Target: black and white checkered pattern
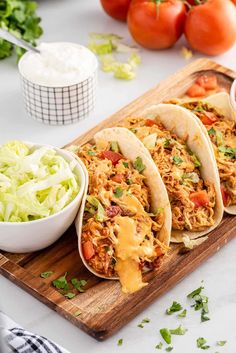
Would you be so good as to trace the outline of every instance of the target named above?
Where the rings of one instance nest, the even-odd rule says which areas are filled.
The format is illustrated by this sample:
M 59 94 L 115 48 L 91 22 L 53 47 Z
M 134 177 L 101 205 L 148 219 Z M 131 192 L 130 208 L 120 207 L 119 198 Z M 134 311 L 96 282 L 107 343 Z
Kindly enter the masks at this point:
M 91 77 L 77 84 L 65 87 L 48 87 L 35 84 L 31 82 L 21 75 L 22 86 L 25 104 L 29 116 L 43 123 L 53 125 L 62 125 L 71 124 L 80 121 L 90 113 L 94 108 L 97 83 L 97 71 L 95 71 Z
M 60 348 L 56 344 L 44 337 L 36 335 L 25 330 L 17 327 L 18 328 L 13 328 L 8 331 L 8 335 L 5 336 L 5 342 L 10 352 L 15 353 L 35 353 L 33 352 L 40 353 L 66 353 L 65 350 Z

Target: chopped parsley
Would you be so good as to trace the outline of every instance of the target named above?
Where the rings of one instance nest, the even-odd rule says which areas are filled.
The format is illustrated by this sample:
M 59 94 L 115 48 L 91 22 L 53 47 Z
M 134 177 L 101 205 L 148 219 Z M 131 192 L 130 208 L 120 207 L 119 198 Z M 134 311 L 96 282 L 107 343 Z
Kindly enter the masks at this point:
M 40 277 L 46 279 L 50 277 L 53 273 L 53 271 L 45 271 L 47 272 L 42 272 L 40 275 Z
M 80 310 L 77 310 L 74 314 L 75 317 L 77 317 L 81 315 L 82 314 Z
M 66 295 L 63 295 L 69 299 L 71 299 L 75 297 L 77 295 L 75 293 L 69 292 L 65 294 Z
M 89 156 L 93 156 L 96 155 L 96 152 L 95 152 L 91 150 L 89 150 L 88 153 Z
M 206 339 L 202 338 L 204 337 L 200 337 L 196 340 L 197 344 L 197 347 L 202 349 L 205 350 L 209 349 L 210 347 L 210 346 L 205 344 L 207 343 Z
M 173 161 L 175 165 L 179 165 L 183 162 L 182 158 L 181 158 L 178 156 L 174 156 L 173 159 Z
M 118 340 L 117 345 L 120 346 L 123 344 L 123 339 L 122 338 Z
M 71 282 L 75 289 L 76 288 L 80 293 L 81 291 L 81 293 L 85 291 L 84 287 L 86 286 L 87 282 L 87 281 L 83 279 L 79 280 L 77 278 L 73 278 L 71 281 Z
M 127 162 L 123 162 L 124 167 L 127 168 L 129 167 L 129 163 Z
M 171 346 L 168 347 L 164 350 L 167 352 L 171 352 L 173 349 L 173 347 Z
M 182 318 L 186 317 L 187 311 L 185 308 L 180 314 L 178 314 L 179 319 L 180 318 Z
M 226 340 L 222 341 L 217 341 L 217 345 L 219 346 L 223 346 L 228 342 Z
M 111 144 L 111 149 L 113 152 L 117 152 L 118 154 L 119 150 L 119 146 L 117 141 L 112 141 Z
M 181 325 L 175 329 L 171 329 L 170 332 L 171 334 L 176 335 L 184 335 L 187 331 L 188 330 Z
M 122 197 L 123 193 L 123 192 L 122 188 L 118 187 L 114 190 L 114 195 L 117 199 L 118 198 Z
M 62 290 L 66 291 L 70 288 L 69 287 L 66 277 L 67 275 L 67 271 L 64 275 L 54 280 L 53 281 L 52 283 L 54 287 L 56 287 L 58 289 L 64 289 Z
M 133 164 L 135 169 L 139 171 L 137 172 L 142 172 L 146 167 L 143 163 L 142 159 L 141 157 L 137 157 Z
M 145 324 L 150 322 L 150 319 L 148 318 L 144 318 L 146 319 L 143 319 L 141 323 L 137 325 L 139 328 L 144 328 L 144 326 Z
M 163 345 L 163 343 L 162 342 L 158 342 L 160 343 L 156 345 L 155 348 L 158 349 L 162 349 Z
M 166 310 L 166 314 L 171 315 L 174 313 L 179 311 L 183 309 L 182 308 L 181 304 L 180 304 L 175 301 L 174 300 L 171 306 L 172 307 L 167 308 Z
M 160 328 L 160 333 L 162 337 L 167 344 L 171 344 L 171 333 L 169 329 L 167 328 L 162 328 L 161 330 Z

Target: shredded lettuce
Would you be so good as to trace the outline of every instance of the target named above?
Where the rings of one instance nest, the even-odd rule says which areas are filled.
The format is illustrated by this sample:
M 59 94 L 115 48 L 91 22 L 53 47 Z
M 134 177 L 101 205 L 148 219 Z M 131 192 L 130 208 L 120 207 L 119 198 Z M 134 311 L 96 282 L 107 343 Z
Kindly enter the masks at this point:
M 19 141 L 12 141 L 0 146 L 0 222 L 23 222 L 30 221 L 50 216 L 60 211 L 72 201 L 78 193 L 80 188 L 80 183 L 74 171 L 76 161 L 69 163 L 53 149 L 49 147 L 43 147 L 36 149 L 31 149 L 31 147 Z
M 90 196 L 87 196 L 87 200 L 97 211 L 96 218 L 99 222 L 103 222 L 105 215 L 105 211 L 102 205 L 96 197 L 92 196 L 88 195 Z

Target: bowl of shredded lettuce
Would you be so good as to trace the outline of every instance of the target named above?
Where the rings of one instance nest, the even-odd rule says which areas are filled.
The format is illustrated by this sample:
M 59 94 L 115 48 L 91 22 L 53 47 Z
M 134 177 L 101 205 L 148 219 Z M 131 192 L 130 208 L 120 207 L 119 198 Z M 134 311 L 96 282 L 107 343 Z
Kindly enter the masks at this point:
M 81 161 L 68 151 L 45 145 L 39 145 L 26 142 L 16 141 L 11 141 L 0 146 L 0 249 L 12 252 L 26 252 L 35 251 L 47 247 L 57 240 L 68 228 L 72 224 L 75 217 L 78 212 L 85 189 L 87 176 L 85 167 Z

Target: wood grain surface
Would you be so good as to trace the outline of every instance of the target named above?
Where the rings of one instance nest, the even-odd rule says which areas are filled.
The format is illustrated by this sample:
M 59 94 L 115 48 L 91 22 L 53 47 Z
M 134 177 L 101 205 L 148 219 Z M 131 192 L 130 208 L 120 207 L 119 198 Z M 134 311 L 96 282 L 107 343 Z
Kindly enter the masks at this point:
M 236 217 L 226 215 L 218 228 L 210 233 L 206 241 L 191 251 L 185 251 L 182 245 L 173 245 L 169 255 L 164 258 L 160 264 L 159 268 L 146 274 L 145 278 L 150 284 L 138 292 L 128 295 L 123 294 L 118 281 L 103 280 L 92 275 L 83 265 L 77 250 L 77 238 L 74 225 L 53 245 L 41 251 L 28 254 L 22 254 L 0 253 L 0 273 L 44 303 L 77 326 L 98 340 L 103 340 L 110 336 L 133 318 L 152 302 L 175 285 L 183 278 L 216 252 L 236 235 Z M 94 133 L 105 127 L 113 126 L 122 119 L 132 114 L 138 114 L 146 107 L 174 97 L 183 95 L 186 90 L 202 72 L 214 72 L 217 76 L 221 86 L 229 90 L 232 80 L 236 77 L 236 73 L 218 64 L 207 59 L 201 59 L 187 66 L 173 75 L 145 94 L 68 145 L 85 143 L 93 138 Z M 77 295 L 71 300 L 67 299 L 56 289 L 51 285 L 51 281 L 64 274 L 68 271 L 68 281 L 72 278 L 84 279 L 88 281 L 85 292 Z M 47 279 L 40 278 L 41 272 L 52 270 L 54 275 Z M 77 310 L 81 311 L 81 316 L 76 316 Z

